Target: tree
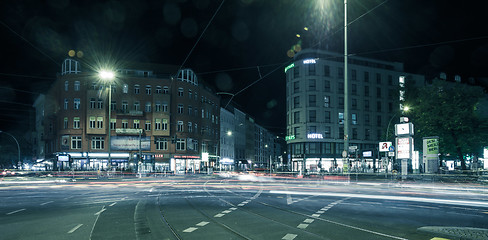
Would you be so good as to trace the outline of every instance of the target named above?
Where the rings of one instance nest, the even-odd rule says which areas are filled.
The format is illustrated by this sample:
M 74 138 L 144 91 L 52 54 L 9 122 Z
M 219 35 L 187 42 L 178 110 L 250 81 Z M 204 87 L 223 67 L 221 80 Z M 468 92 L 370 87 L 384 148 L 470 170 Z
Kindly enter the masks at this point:
M 415 126 L 415 131 L 416 142 L 421 142 L 422 137 L 439 136 L 440 152 L 444 154 L 456 155 L 461 161 L 462 170 L 466 169 L 466 162 L 464 158 L 467 154 L 477 156 L 483 148 L 488 142 L 488 127 L 486 114 L 479 112 L 485 110 L 480 107 L 480 102 L 484 101 L 484 93 L 481 87 L 467 85 L 462 83 L 456 83 L 435 79 L 432 84 L 419 89 L 407 99 L 408 103 L 412 108 L 408 115 L 411 119 Z

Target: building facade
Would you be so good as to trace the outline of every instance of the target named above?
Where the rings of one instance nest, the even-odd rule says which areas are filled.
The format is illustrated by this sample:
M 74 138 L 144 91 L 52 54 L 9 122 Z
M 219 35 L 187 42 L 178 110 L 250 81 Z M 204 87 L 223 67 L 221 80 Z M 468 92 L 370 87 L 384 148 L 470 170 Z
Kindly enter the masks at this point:
M 321 50 L 307 49 L 298 53 L 294 58 L 294 62 L 285 68 L 286 80 L 287 137 L 286 135 L 288 155 L 292 171 L 323 172 L 340 172 L 343 168 L 342 154 L 344 146 L 344 55 Z M 358 57 L 349 57 L 348 73 L 349 91 L 349 145 L 354 152 L 350 166 L 352 171 L 369 171 L 381 167 L 376 160 L 377 154 L 378 142 L 384 138 L 391 119 L 400 111 L 399 90 L 399 81 L 400 77 L 419 85 L 423 85 L 425 81 L 424 76 L 404 73 L 403 64 Z M 362 157 L 362 152 L 372 152 L 371 156 L 368 154 Z
M 53 160 L 55 168 L 87 170 L 100 169 L 123 169 L 136 171 L 173 171 L 177 173 L 200 171 L 205 168 L 214 166 L 218 152 L 218 141 L 220 132 L 219 119 L 220 114 L 219 99 L 211 90 L 198 82 L 198 78 L 191 69 L 180 69 L 176 66 L 162 65 L 146 65 L 134 64 L 116 71 L 116 77 L 111 83 L 102 81 L 96 72 L 82 71 L 80 63 L 76 59 L 69 58 L 64 61 L 61 72 L 44 99 L 39 99 L 35 106 L 43 106 L 42 136 L 40 140 L 44 142 L 45 157 Z M 202 152 L 211 156 L 209 161 L 202 159 Z

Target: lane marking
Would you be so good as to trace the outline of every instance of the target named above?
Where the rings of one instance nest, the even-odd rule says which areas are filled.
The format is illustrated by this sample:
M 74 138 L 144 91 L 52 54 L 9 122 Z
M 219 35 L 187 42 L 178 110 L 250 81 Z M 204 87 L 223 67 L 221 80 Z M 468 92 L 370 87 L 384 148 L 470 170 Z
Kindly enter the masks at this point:
M 209 224 L 209 222 L 203 221 L 195 225 L 198 226 L 203 227 L 204 226 L 208 224 Z
M 232 212 L 229 210 L 226 210 L 224 211 L 221 212 L 225 214 Z
M 237 205 L 240 207 L 241 207 L 245 205 L 246 204 L 241 203 Z
M 47 204 L 51 203 L 54 201 L 49 201 L 47 202 L 42 203 L 39 205 L 43 206 Z
M 98 212 L 93 215 L 99 215 L 105 211 L 107 209 L 103 208 Z
M 233 207 L 229 209 L 233 211 L 236 210 L 238 209 L 234 207 Z
M 298 225 L 297 228 L 304 229 L 308 227 L 310 225 L 308 224 L 304 224 L 302 223 Z
M 305 219 L 304 222 L 309 224 L 314 222 L 314 219 Z
M 312 214 L 311 216 L 316 218 L 320 217 L 320 214 Z
M 113 203 L 109 205 L 110 207 L 114 206 L 117 202 L 113 202 Z
M 20 210 L 16 210 L 8 213 L 5 215 L 9 215 L 17 213 L 23 211 L 27 210 L 25 209 L 18 209 Z
M 344 193 L 337 193 L 315 192 L 307 192 L 289 191 L 273 190 L 268 193 L 275 194 L 287 194 L 304 195 L 321 196 L 338 197 L 359 198 L 388 200 L 405 201 L 419 202 L 430 203 L 434 203 L 450 205 L 472 206 L 483 207 L 488 207 L 488 202 L 484 201 L 461 200 L 439 199 L 432 198 L 412 197 L 401 196 L 381 195 L 356 194 Z
M 192 227 L 190 227 L 184 230 L 183 231 L 183 232 L 190 233 L 198 229 L 199 228 Z
M 219 214 L 221 213 L 217 214 L 213 217 L 218 217 L 219 218 L 225 215 L 226 214 Z
M 84 224 L 79 224 L 74 227 L 69 231 L 66 233 L 70 234 L 74 232 Z
M 295 234 L 291 234 L 289 233 L 285 235 L 282 239 L 283 240 L 292 240 L 296 238 L 298 236 Z

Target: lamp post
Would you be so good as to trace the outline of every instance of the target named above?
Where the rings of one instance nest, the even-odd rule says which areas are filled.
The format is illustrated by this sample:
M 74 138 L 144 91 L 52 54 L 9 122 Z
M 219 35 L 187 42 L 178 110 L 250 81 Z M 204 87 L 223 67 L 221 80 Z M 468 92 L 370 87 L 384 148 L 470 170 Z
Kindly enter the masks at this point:
M 108 169 L 111 165 L 111 92 L 112 92 L 111 88 L 112 82 L 115 77 L 115 76 L 114 72 L 106 70 L 103 70 L 99 72 L 99 77 L 104 81 L 109 83 L 108 102 L 108 122 L 107 126 L 108 130 L 108 140 L 107 138 L 108 145 L 107 143 L 108 149 L 108 160 L 107 167 Z
M 347 0 L 344 0 L 344 152 L 346 152 L 345 163 L 349 167 L 348 153 L 349 145 L 349 139 L 348 135 L 349 131 L 349 106 L 348 83 L 348 59 L 347 36 L 347 24 L 348 26 L 347 17 Z M 348 172 L 350 172 L 349 169 Z
M 4 133 L 12 137 L 15 141 L 17 145 L 18 151 L 18 161 L 20 164 L 20 146 L 16 138 L 11 134 L 7 132 L 1 131 L 0 129 L 0 133 Z M 16 165 L 14 163 L 12 159 L 12 167 Z

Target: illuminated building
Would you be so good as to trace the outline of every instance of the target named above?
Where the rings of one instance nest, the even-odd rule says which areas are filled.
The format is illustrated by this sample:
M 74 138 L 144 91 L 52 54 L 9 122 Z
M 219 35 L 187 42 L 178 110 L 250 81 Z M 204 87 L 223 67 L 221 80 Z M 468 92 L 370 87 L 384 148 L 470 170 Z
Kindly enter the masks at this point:
M 57 167 L 65 170 L 70 168 L 84 170 L 106 169 L 110 168 L 143 171 L 172 171 L 176 173 L 195 172 L 206 169 L 207 165 L 214 166 L 218 152 L 220 106 L 218 97 L 208 88 L 199 83 L 196 74 L 190 69 L 178 69 L 179 66 L 138 64 L 129 64 L 116 70 L 116 76 L 110 87 L 99 79 L 95 71 L 83 71 L 78 61 L 70 57 L 63 62 L 62 70 L 46 95 L 43 103 L 36 104 L 43 107 L 43 135 L 45 159 L 52 159 Z M 108 128 L 111 128 L 111 166 L 109 166 L 107 146 L 108 146 Z M 202 153 L 208 153 L 210 160 L 206 163 L 202 158 Z M 111 102 L 109 107 L 107 89 L 111 89 Z M 111 119 L 108 119 L 108 108 L 111 108 Z
M 292 63 L 285 68 L 286 77 L 287 147 L 292 170 L 296 171 L 319 172 L 339 172 L 343 167 L 342 155 L 344 140 L 344 55 L 321 50 L 307 49 L 296 54 Z M 352 56 L 348 60 L 349 98 L 349 117 L 350 121 L 349 144 L 354 151 L 352 155 L 351 170 L 369 168 L 372 172 L 375 167 L 379 167 L 376 160 L 377 154 L 378 142 L 384 139 L 388 123 L 398 110 L 399 102 L 399 96 L 398 92 L 400 76 L 404 76 L 411 84 L 423 85 L 426 79 L 422 76 L 403 72 L 403 63 L 381 61 L 367 58 Z M 371 156 L 358 157 L 363 151 L 376 153 Z

